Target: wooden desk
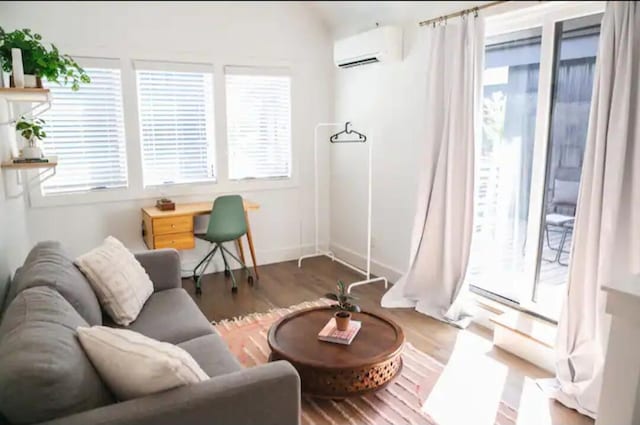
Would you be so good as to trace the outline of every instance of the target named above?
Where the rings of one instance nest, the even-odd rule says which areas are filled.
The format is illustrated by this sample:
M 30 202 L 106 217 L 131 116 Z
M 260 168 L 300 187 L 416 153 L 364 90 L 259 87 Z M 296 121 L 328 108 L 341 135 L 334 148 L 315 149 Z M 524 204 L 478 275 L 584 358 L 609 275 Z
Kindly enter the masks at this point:
M 203 202 L 176 204 L 175 210 L 169 211 L 161 211 L 156 206 L 142 208 L 143 224 L 143 237 L 148 249 L 173 248 L 180 250 L 195 248 L 194 221 L 195 216 L 210 214 L 213 205 L 212 201 Z M 248 211 L 256 210 L 260 208 L 259 204 L 245 200 L 243 200 L 247 230 L 247 238 L 257 280 L 259 278 L 249 219 Z M 245 261 L 242 242 L 239 238 L 236 242 L 241 260 Z

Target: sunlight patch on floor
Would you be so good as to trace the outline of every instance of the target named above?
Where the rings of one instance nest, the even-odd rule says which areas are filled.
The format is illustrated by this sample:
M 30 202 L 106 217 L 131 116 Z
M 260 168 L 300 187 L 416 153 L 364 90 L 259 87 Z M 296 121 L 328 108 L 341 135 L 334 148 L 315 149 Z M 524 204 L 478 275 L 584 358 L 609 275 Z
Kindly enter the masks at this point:
M 517 425 L 543 425 L 552 423 L 549 404 L 550 402 L 548 398 L 533 379 L 525 377 L 522 390 L 519 404 Z
M 429 415 L 440 425 L 456 425 L 463 424 L 486 425 L 493 425 L 496 420 L 496 415 L 503 393 L 508 371 L 508 367 L 485 354 L 493 349 L 491 342 L 467 331 L 460 331 L 458 335 L 453 352 L 445 368 L 438 381 L 429 394 L 424 394 L 423 411 Z

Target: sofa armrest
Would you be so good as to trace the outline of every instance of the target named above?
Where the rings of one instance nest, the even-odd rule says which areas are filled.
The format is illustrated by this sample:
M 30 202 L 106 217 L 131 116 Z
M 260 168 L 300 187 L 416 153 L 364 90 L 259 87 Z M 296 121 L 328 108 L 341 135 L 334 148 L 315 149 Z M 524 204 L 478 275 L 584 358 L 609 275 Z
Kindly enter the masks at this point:
M 154 286 L 154 292 L 161 291 L 167 289 L 182 288 L 181 273 L 181 265 L 179 253 L 174 249 L 158 249 L 134 254 L 136 259 L 139 261 L 149 276 Z
M 300 381 L 297 372 L 288 362 L 278 361 L 232 373 L 215 377 L 207 381 L 182 387 L 156 394 L 103 407 L 42 423 L 41 425 L 177 425 L 183 424 L 196 425 L 228 424 L 239 425 L 299 425 L 301 412 L 300 407 Z

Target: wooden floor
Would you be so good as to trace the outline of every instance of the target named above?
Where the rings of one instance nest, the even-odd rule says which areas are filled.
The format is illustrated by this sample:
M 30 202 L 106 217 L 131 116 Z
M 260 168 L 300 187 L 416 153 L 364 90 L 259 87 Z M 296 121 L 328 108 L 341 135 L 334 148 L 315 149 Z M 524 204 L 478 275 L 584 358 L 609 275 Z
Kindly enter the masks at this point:
M 448 375 L 467 382 L 458 382 L 464 386 L 475 385 L 483 397 L 492 394 L 519 409 L 517 424 L 553 425 L 592 424 L 592 420 L 545 398 L 536 385 L 535 379 L 549 377 L 548 373 L 491 345 L 491 332 L 474 324 L 468 330 L 460 330 L 408 309 L 383 309 L 379 306 L 384 290 L 382 283 L 354 288 L 354 294 L 359 298 L 358 302 L 364 309 L 388 315 L 403 327 L 407 340 L 419 349 L 445 364 Z M 183 284 L 210 321 L 241 316 L 255 312 L 265 312 L 272 309 L 317 299 L 327 292 L 333 290 L 338 278 L 348 282 L 359 280 L 360 276 L 343 266 L 323 257 L 305 260 L 301 269 L 295 261 L 261 266 L 260 271 L 261 280 L 252 287 L 248 285 L 243 272 L 236 272 L 239 288 L 237 295 L 230 292 L 231 282 L 220 273 L 203 276 L 203 294 L 197 298 L 194 294 L 194 287 L 192 279 L 184 279 Z M 452 394 L 451 399 L 456 401 L 456 394 Z

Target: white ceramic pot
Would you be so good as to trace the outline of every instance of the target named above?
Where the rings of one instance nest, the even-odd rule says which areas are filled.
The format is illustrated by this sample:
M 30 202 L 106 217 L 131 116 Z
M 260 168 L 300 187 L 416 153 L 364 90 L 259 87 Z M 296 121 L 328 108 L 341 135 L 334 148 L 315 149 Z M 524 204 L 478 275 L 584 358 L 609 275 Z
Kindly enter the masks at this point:
M 36 88 L 38 87 L 36 75 L 26 74 L 24 76 L 24 87 L 27 88 Z
M 22 53 L 21 49 L 17 48 L 11 48 L 12 58 L 12 66 L 13 86 L 17 88 L 25 88 L 23 65 L 22 58 Z
M 38 159 L 42 158 L 42 150 L 38 147 L 27 147 L 29 146 L 22 148 L 22 157 L 26 159 Z

